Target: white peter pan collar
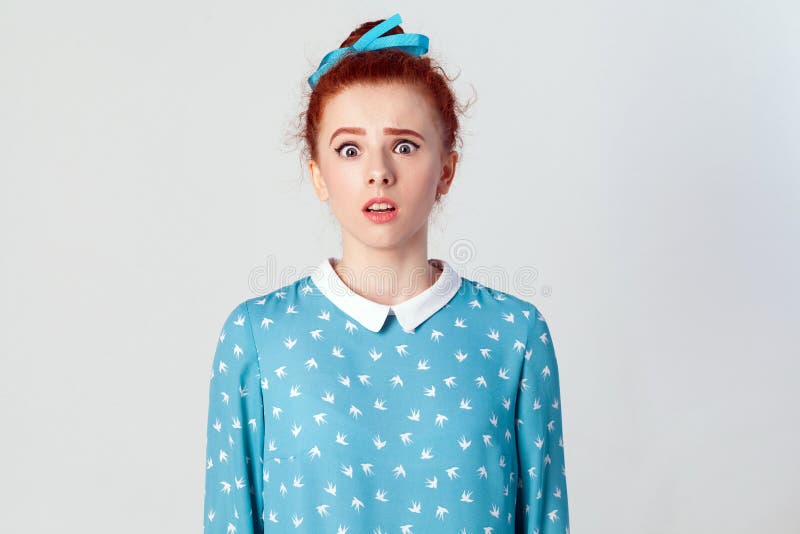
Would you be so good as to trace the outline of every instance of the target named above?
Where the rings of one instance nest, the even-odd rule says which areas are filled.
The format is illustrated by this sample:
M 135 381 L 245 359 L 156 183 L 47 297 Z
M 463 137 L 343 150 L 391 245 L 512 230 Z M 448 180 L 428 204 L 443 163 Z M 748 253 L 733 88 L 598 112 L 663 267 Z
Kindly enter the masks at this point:
M 445 305 L 458 291 L 461 286 L 462 278 L 450 264 L 441 259 L 431 258 L 427 262 L 443 271 L 434 284 L 422 292 L 399 304 L 393 305 L 382 304 L 363 297 L 348 287 L 334 270 L 332 262 L 339 262 L 336 258 L 326 257 L 312 270 L 311 279 L 323 295 L 341 310 L 375 333 L 381 330 L 389 314 L 393 313 L 404 330 L 411 331 Z

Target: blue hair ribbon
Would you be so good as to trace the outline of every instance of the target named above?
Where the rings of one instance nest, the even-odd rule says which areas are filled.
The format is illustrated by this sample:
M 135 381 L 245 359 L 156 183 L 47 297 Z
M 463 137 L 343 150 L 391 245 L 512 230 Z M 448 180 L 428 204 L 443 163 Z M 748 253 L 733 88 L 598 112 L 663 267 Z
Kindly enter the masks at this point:
M 367 51 L 388 48 L 398 48 L 415 57 L 427 53 L 429 41 L 427 36 L 420 34 L 394 34 L 381 37 L 387 31 L 399 25 L 402 21 L 401 16 L 397 13 L 369 30 L 350 46 L 334 50 L 325 55 L 316 71 L 308 78 L 308 82 L 312 89 L 315 87 L 320 77 L 346 55 Z

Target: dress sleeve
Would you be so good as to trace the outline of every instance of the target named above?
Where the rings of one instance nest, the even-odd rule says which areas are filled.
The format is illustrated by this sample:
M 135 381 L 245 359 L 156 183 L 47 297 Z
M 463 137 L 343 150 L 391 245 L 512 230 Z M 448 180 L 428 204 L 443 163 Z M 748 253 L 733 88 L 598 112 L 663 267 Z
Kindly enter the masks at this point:
M 263 531 L 263 502 L 262 498 L 263 480 L 263 406 L 259 362 L 246 302 L 242 302 L 230 313 L 221 329 L 213 359 L 210 382 L 207 427 L 204 509 L 204 534 L 251 534 Z
M 516 435 L 518 455 L 518 489 L 515 518 L 515 533 L 520 534 L 569 534 L 568 498 L 566 480 L 558 366 L 553 345 L 547 323 L 535 307 L 529 318 L 530 323 L 516 405 Z

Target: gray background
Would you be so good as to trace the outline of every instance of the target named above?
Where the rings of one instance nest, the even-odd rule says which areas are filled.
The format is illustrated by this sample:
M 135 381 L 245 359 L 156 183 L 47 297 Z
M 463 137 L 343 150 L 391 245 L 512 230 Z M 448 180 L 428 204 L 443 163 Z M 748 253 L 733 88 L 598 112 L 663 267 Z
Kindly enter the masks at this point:
M 453 76 L 462 103 L 478 95 L 464 124 L 463 156 L 453 187 L 431 227 L 430 256 L 451 260 L 462 274 L 534 301 L 548 320 L 559 361 L 572 532 L 583 533 L 798 532 L 798 359 L 800 198 L 800 8 L 796 2 L 682 1 L 428 3 L 324 2 L 30 2 L 0 1 L 0 215 L 2 222 L 2 358 L 0 410 L 3 532 L 197 532 L 201 530 L 207 390 L 215 339 L 226 315 L 237 303 L 290 282 L 324 257 L 341 251 L 336 220 L 314 195 L 298 147 L 290 138 L 310 72 L 358 23 L 401 13 L 405 30 L 430 35 L 432 53 Z

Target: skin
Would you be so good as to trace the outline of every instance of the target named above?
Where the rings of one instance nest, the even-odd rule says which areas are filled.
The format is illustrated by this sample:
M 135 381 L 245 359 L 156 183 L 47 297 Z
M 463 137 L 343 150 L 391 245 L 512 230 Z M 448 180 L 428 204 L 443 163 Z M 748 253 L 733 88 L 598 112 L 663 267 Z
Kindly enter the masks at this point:
M 315 192 L 320 201 L 328 202 L 341 227 L 343 248 L 340 261 L 334 267 L 342 280 L 357 293 L 373 301 L 391 305 L 403 302 L 431 286 L 442 272 L 428 264 L 428 220 L 437 197 L 448 193 L 455 173 L 459 153 L 444 149 L 437 113 L 421 89 L 402 84 L 377 85 L 355 85 L 343 90 L 328 101 L 324 108 L 317 140 L 317 156 L 308 163 Z M 395 219 L 385 223 L 373 223 L 361 211 L 369 198 L 381 196 L 391 198 L 398 205 Z M 343 127 L 362 128 L 364 133 L 339 133 L 330 139 L 334 132 Z M 407 129 L 418 133 L 421 137 L 408 133 L 385 132 L 384 128 Z

